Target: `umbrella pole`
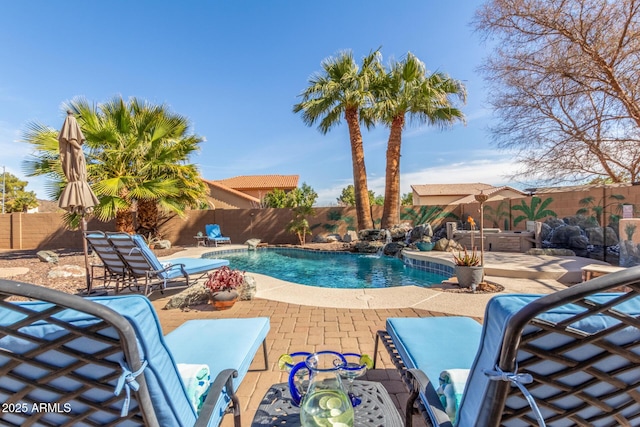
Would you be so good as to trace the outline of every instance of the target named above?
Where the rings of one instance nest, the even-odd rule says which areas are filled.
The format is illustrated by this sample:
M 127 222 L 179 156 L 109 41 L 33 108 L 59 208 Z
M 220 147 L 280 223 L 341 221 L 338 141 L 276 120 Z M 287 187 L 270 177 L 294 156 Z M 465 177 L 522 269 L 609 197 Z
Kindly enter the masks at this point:
M 83 213 L 81 222 L 82 236 L 84 257 L 85 263 L 85 267 L 87 290 L 87 295 L 90 296 L 92 289 L 92 283 L 90 275 L 88 253 L 88 248 L 87 241 L 85 237 L 85 233 L 87 230 L 87 222 L 84 214 Z

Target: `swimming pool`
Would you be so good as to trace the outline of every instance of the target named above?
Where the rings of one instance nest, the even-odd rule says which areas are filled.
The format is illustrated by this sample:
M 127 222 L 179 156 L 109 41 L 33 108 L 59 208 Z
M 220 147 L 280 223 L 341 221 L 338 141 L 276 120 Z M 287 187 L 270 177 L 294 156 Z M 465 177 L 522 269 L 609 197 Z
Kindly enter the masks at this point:
M 449 277 L 405 266 L 401 259 L 384 256 L 344 253 L 320 252 L 296 249 L 278 248 L 268 248 L 254 251 L 228 252 L 213 252 L 209 256 L 229 260 L 231 268 L 262 274 L 283 280 L 300 284 L 328 288 L 360 289 L 365 288 L 381 288 L 412 285 L 426 287 L 444 280 Z

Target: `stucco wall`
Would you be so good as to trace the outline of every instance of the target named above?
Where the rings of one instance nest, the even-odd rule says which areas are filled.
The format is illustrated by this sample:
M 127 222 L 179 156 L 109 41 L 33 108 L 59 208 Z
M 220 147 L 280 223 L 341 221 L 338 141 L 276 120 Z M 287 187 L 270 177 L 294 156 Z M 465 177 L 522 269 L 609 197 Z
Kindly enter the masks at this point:
M 209 223 L 218 223 L 221 227 L 223 234 L 231 238 L 233 243 L 243 243 L 250 238 L 259 238 L 263 241 L 274 244 L 297 243 L 296 236 L 286 231 L 286 226 L 293 216 L 290 209 L 218 209 L 191 211 L 184 219 L 175 217 L 160 228 L 166 238 L 176 245 L 195 245 L 194 236 Z M 82 248 L 81 232 L 65 230 L 60 213 L 39 213 L 31 214 L 16 213 L 0 215 L 0 249 L 41 249 Z M 538 195 L 543 201 L 550 197 L 552 201 L 546 208 L 555 212 L 559 218 L 575 215 L 582 206 L 579 201 L 592 196 L 595 203 L 586 206 L 589 213 L 593 213 L 592 207 L 605 201 L 605 214 L 607 221 L 611 213 L 618 213 L 615 208 L 620 203 L 633 204 L 640 214 L 640 186 L 627 186 L 603 189 L 602 187 L 586 191 L 542 194 Z M 342 235 L 350 228 L 355 228 L 356 211 L 353 207 L 327 207 L 315 209 L 315 216 L 308 218 L 314 235 L 335 232 Z M 479 225 L 479 203 L 472 204 L 443 207 L 458 217 L 472 216 Z M 89 230 L 115 231 L 113 222 L 103 223 L 91 218 L 88 226 Z M 526 220 L 513 227 L 513 220 L 522 213 L 511 209 L 511 216 L 507 218 L 510 230 L 525 230 Z M 381 206 L 373 206 L 371 211 L 377 228 L 383 211 Z M 506 204 L 512 207 L 524 201 L 530 207 L 531 197 L 507 200 Z M 485 214 L 485 227 L 495 227 L 489 215 Z M 495 210 L 500 202 L 488 202 L 484 205 Z M 418 212 L 426 207 L 414 206 L 413 211 Z M 614 200 L 610 195 L 623 196 L 622 200 Z M 500 220 L 498 227 L 504 230 L 504 221 Z M 405 214 L 401 222 L 411 222 Z M 308 235 L 308 242 L 314 237 Z M 401 212 L 405 212 L 406 207 L 402 207 Z

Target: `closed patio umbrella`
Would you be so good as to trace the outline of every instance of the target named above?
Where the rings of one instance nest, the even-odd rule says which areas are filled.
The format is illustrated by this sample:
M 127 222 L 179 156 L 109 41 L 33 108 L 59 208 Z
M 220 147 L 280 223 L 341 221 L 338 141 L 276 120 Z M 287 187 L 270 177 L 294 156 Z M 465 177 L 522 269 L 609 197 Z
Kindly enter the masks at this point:
M 85 138 L 76 119 L 71 111 L 67 111 L 67 116 L 58 137 L 59 144 L 60 160 L 67 182 L 59 199 L 59 207 L 73 213 L 81 215 L 81 226 L 83 233 L 87 230 L 86 214 L 90 213 L 99 202 L 87 182 L 86 162 L 82 148 Z M 91 283 L 89 271 L 88 252 L 87 243 L 83 236 L 83 245 L 86 271 L 87 293 L 91 294 Z

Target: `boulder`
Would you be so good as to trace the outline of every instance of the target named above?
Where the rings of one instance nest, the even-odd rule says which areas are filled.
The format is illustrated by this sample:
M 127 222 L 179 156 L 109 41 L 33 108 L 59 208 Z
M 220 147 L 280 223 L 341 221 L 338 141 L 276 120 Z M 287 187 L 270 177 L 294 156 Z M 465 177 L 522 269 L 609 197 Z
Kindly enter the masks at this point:
M 184 309 L 191 305 L 206 303 L 208 302 L 210 294 L 209 290 L 205 286 L 203 282 L 201 283 L 197 283 L 188 287 L 184 290 L 170 298 L 170 299 L 163 309 L 176 309 L 174 308 Z
M 602 246 L 606 244 L 606 246 L 614 246 L 618 244 L 618 238 L 614 230 L 610 227 L 606 227 L 603 234 L 603 229 L 600 227 L 592 227 L 585 230 L 591 244 L 597 246 Z
M 37 251 L 36 255 L 41 262 L 58 263 L 58 256 L 55 252 L 47 250 L 43 251 Z
M 243 286 L 239 290 L 239 297 L 238 299 L 243 301 L 247 300 L 251 300 L 255 297 L 257 290 L 257 286 L 255 278 L 251 275 L 245 274 Z
M 551 242 L 554 244 L 564 246 L 568 246 L 569 242 L 571 238 L 576 236 L 580 236 L 582 232 L 579 226 L 567 225 L 566 226 L 555 228 L 552 236 L 551 237 Z
M 333 233 L 335 234 L 330 234 L 326 236 L 325 235 L 326 240 L 328 243 L 341 242 L 342 240 L 341 236 L 337 234 Z
M 386 230 L 372 229 L 366 229 L 358 231 L 358 239 L 362 241 L 370 241 L 368 242 L 377 241 L 386 241 Z
M 417 241 L 422 241 L 425 236 L 429 237 L 433 237 L 433 231 L 430 225 L 425 223 L 417 226 L 412 229 L 410 235 L 410 241 L 414 242 Z
M 342 238 L 343 242 L 349 243 L 354 242 L 358 240 L 358 234 L 356 231 L 352 230 L 348 230 Z
M 170 249 L 171 247 L 171 242 L 168 240 L 159 240 L 159 241 L 155 243 L 154 248 L 157 249 Z
M 317 234 L 319 235 L 315 235 L 312 240 L 312 243 L 328 243 L 328 242 L 327 238 L 323 235 L 321 234 Z
M 51 269 L 48 274 L 48 278 L 57 278 L 80 277 L 86 277 L 86 268 L 76 265 L 61 265 L 63 266 L 58 266 Z
M 402 242 L 393 242 L 386 244 L 383 249 L 383 251 L 384 255 L 393 256 L 398 256 L 406 246 L 406 244 Z
M 261 239 L 253 238 L 252 239 L 248 239 L 245 243 L 248 247 L 248 250 L 255 250 L 260 243 L 261 241 Z
M 365 253 L 377 253 L 381 250 L 384 245 L 384 243 L 377 241 L 367 241 L 359 240 L 354 246 L 354 252 Z
M 461 251 L 465 248 L 459 243 L 452 239 L 451 240 L 444 238 L 437 240 L 434 246 L 433 250 L 450 252 L 455 251 Z
M 392 241 L 404 241 L 408 232 L 411 230 L 411 226 L 407 224 L 401 224 L 399 225 L 395 225 L 389 228 L 389 232 L 391 236 Z
M 571 236 L 569 241 L 568 243 L 570 248 L 575 249 L 582 250 L 586 250 L 589 245 L 589 240 L 586 236 L 582 235 L 578 235 L 580 236 Z

